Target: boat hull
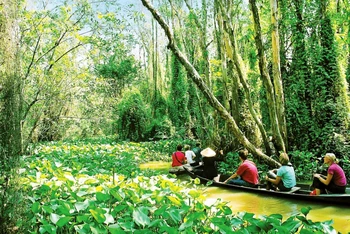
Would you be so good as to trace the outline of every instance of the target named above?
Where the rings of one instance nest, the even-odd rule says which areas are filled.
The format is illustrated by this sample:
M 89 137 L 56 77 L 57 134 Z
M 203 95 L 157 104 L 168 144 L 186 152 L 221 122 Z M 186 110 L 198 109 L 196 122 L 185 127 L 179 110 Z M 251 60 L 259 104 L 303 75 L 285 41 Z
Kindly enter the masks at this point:
M 350 207 L 350 188 L 347 189 L 345 194 L 323 194 L 316 196 L 311 196 L 310 194 L 309 185 L 301 184 L 297 184 L 296 187 L 300 187 L 300 189 L 292 193 L 290 192 L 285 192 L 270 190 L 266 190 L 264 185 L 259 185 L 256 187 L 247 187 L 236 185 L 230 184 L 226 184 L 222 182 L 228 177 L 224 178 L 223 179 L 224 175 L 218 179 L 211 180 L 198 175 L 188 167 L 185 167 L 186 172 L 193 178 L 196 178 L 200 179 L 201 183 L 211 185 L 209 186 L 223 187 L 221 188 L 231 189 L 234 191 L 242 191 L 262 194 L 271 196 L 282 197 L 285 199 L 288 199 L 308 201 L 314 203 L 326 203 L 330 205 L 336 204 Z

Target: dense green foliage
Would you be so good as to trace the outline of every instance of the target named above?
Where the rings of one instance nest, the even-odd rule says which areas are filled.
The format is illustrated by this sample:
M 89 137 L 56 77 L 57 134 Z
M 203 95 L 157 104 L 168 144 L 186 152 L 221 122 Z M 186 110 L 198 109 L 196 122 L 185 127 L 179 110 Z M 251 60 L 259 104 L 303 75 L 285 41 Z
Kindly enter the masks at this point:
M 18 190 L 18 182 L 16 176 L 16 171 L 19 161 L 19 156 L 21 152 L 21 109 L 23 102 L 21 88 L 22 90 L 21 81 L 19 78 L 20 61 L 17 55 L 18 51 L 18 37 L 12 34 L 12 29 L 18 27 L 16 23 L 18 15 L 18 1 L 2 1 L 0 9 L 0 233 L 6 233 L 7 228 L 11 228 L 12 222 L 16 219 L 15 215 L 18 211 L 18 201 L 19 197 Z
M 233 232 L 264 233 L 272 232 L 297 233 L 301 230 L 305 233 L 317 232 L 328 233 L 336 233 L 332 226 L 332 221 L 314 222 L 306 218 L 311 208 L 303 208 L 301 212 L 285 219 L 281 215 L 275 214 L 258 217 L 251 213 L 241 212 L 234 215 L 225 202 L 219 200 L 211 205 L 206 205 L 198 181 L 181 182 L 168 175 L 163 175 L 158 172 L 150 170 L 139 170 L 138 165 L 141 161 L 166 159 L 170 157 L 156 150 L 164 150 L 164 146 L 172 142 L 162 141 L 154 145 L 147 143 L 116 143 L 107 139 L 100 140 L 78 141 L 43 144 L 35 148 L 33 154 L 23 157 L 22 167 L 19 171 L 23 188 L 22 192 L 27 194 L 21 203 L 25 212 L 23 218 L 18 220 L 17 224 L 22 233 L 152 233 L 229 233 Z
M 143 101 L 142 96 L 138 90 L 131 90 L 130 92 L 126 92 L 123 98 L 117 107 L 119 119 L 117 121 L 117 133 L 121 139 L 127 139 L 133 141 L 140 141 L 144 139 L 144 135 L 146 131 L 146 127 L 148 123 L 150 115 L 146 105 Z
M 177 129 L 179 134 L 179 136 L 186 137 L 190 122 L 189 112 L 188 107 L 188 100 L 189 102 L 187 91 L 188 93 L 188 87 L 186 79 L 186 71 L 176 57 L 172 55 L 172 63 L 171 61 L 172 70 L 171 91 L 169 99 L 169 117 L 172 121 Z

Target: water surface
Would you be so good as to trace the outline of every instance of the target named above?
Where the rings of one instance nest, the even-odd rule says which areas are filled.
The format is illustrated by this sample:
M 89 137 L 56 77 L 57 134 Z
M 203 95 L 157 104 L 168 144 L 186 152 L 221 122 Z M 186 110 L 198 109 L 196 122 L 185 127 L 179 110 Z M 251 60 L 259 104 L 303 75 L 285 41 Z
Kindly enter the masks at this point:
M 311 207 L 312 209 L 308 215 L 307 218 L 315 222 L 320 221 L 333 220 L 334 222 L 333 226 L 339 233 L 350 233 L 350 207 L 344 207 L 337 205 L 328 206 L 327 204 L 321 203 L 313 203 L 311 204 L 305 201 L 301 201 L 284 199 L 280 197 L 276 197 L 238 191 L 215 187 L 207 187 L 203 186 L 203 189 L 207 198 L 207 203 L 214 203 L 218 199 L 228 202 L 228 206 L 232 209 L 233 213 L 237 213 L 243 211 L 253 213 L 258 216 L 261 215 L 281 214 L 285 220 L 290 216 L 299 213 L 302 207 Z M 171 167 L 171 163 L 167 162 L 150 162 L 145 164 L 140 165 L 140 169 L 150 169 L 161 170 L 165 172 Z M 189 180 L 190 176 L 181 176 L 180 180 Z

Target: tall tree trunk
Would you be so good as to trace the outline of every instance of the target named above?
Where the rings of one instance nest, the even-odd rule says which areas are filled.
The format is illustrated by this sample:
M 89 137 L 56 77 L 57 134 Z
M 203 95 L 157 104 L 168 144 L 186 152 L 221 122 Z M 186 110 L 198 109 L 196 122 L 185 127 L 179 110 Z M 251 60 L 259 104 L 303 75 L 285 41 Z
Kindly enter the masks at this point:
M 0 0 L 0 78 L 0 157 L 0 228 L 0 233 L 9 233 L 8 229 L 11 225 L 11 216 L 15 215 L 18 196 L 20 194 L 16 192 L 16 175 L 15 170 L 18 165 L 19 160 L 19 156 L 21 152 L 21 132 L 20 117 L 22 97 L 21 96 L 21 88 L 22 82 L 18 75 L 20 64 L 18 53 L 18 37 L 17 32 L 18 26 L 16 23 L 18 16 L 19 8 L 18 10 L 19 2 L 12 0 Z
M 284 141 L 280 131 L 277 113 L 275 97 L 274 88 L 271 81 L 267 68 L 267 64 L 265 56 L 263 47 L 261 31 L 260 20 L 258 9 L 256 5 L 256 0 L 249 0 L 254 22 L 255 33 L 256 33 L 255 37 L 255 41 L 258 52 L 259 63 L 259 67 L 262 81 L 266 90 L 266 94 L 268 105 L 272 131 L 273 137 L 275 141 L 276 150 L 286 152 Z
M 278 27 L 279 29 L 278 20 L 278 13 L 277 0 L 270 0 L 271 10 L 272 35 L 272 65 L 274 86 L 276 101 L 276 107 L 277 111 L 276 111 L 278 122 L 279 129 L 284 142 L 287 148 L 287 132 L 285 115 L 284 98 L 283 86 L 282 82 L 280 64 L 280 53 L 279 34 Z
M 229 113 L 216 98 L 212 93 L 209 88 L 206 84 L 193 66 L 187 59 L 175 44 L 174 38 L 171 31 L 169 27 L 162 17 L 151 5 L 147 0 L 142 0 L 143 5 L 151 12 L 153 16 L 158 22 L 163 29 L 169 41 L 168 48 L 171 49 L 174 54 L 184 66 L 193 81 L 202 92 L 207 100 L 210 104 L 226 122 L 237 138 L 240 143 L 250 151 L 254 155 L 261 158 L 265 161 L 272 166 L 280 166 L 280 164 L 268 156 L 264 154 L 261 150 L 257 148 L 245 137 L 244 133 L 240 130 L 235 121 Z

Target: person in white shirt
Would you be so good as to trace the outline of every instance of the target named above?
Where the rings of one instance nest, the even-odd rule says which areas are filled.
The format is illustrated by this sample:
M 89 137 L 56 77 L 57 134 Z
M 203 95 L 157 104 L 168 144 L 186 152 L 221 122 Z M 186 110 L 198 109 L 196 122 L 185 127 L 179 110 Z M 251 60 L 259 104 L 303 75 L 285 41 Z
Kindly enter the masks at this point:
M 196 157 L 195 153 L 191 150 L 190 151 L 190 147 L 189 145 L 185 145 L 184 150 L 185 148 L 185 156 L 187 160 L 187 163 L 191 165 L 192 167 L 192 164 L 195 164 L 194 158 Z

